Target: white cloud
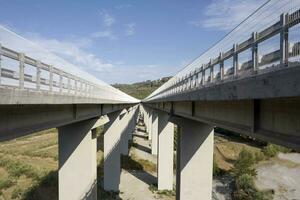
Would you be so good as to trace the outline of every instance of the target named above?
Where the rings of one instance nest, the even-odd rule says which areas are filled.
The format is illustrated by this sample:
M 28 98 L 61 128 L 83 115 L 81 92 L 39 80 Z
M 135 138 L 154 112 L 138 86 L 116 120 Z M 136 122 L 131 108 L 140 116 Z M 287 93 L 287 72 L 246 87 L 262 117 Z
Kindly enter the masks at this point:
M 109 30 L 104 30 L 106 31 L 100 31 L 92 33 L 91 36 L 93 38 L 107 38 L 111 40 L 115 40 L 119 38 L 113 33 L 113 32 Z
M 136 24 L 134 23 L 130 23 L 125 25 L 126 26 L 125 35 L 127 36 L 131 36 L 135 34 L 135 32 Z
M 103 20 L 103 24 L 108 27 L 112 26 L 116 21 L 115 18 L 106 11 L 101 11 L 100 14 L 101 14 L 103 19 L 101 20 Z
M 36 43 L 44 47 L 55 54 L 65 59 L 69 62 L 75 65 L 80 67 L 81 69 L 91 71 L 104 73 L 110 71 L 114 67 L 112 63 L 108 63 L 98 58 L 93 54 L 83 50 L 84 44 L 68 41 L 60 41 L 56 39 L 50 39 L 39 37 L 34 37 L 30 40 L 32 40 Z
M 211 28 L 221 30 L 225 30 L 227 31 L 232 29 L 252 13 L 261 5 L 266 1 L 264 0 L 213 0 L 205 9 L 204 15 L 205 19 L 199 20 L 195 20 L 189 21 L 189 25 L 190 24 L 197 27 Z

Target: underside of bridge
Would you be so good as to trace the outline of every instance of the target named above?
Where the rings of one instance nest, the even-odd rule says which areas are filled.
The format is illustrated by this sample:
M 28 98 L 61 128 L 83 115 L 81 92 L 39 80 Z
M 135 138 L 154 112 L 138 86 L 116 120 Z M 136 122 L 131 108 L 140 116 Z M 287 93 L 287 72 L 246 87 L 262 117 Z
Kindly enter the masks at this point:
M 142 101 L 142 102 L 100 81 L 90 81 L 90 75 L 82 79 L 81 74 L 74 74 L 57 67 L 69 64 L 44 50 L 33 46 L 26 40 L 0 26 L 0 36 L 9 36 L 9 40 L 0 39 L 0 142 L 51 128 L 57 128 L 59 133 L 59 200 L 97 199 L 97 165 L 96 158 L 97 146 L 95 129 L 104 125 L 104 189 L 110 191 L 119 191 L 121 166 L 119 156 L 128 154 L 128 142 L 139 115 L 144 120 L 151 145 L 151 153 L 157 155 L 158 161 L 157 169 L 159 190 L 173 190 L 174 134 L 174 123 L 179 127 L 180 136 L 177 143 L 176 196 L 177 200 L 211 199 L 212 189 L 213 147 L 214 128 L 219 127 L 265 141 L 282 145 L 300 151 L 300 7 L 300 3 L 292 0 L 285 0 L 275 2 L 269 1 L 215 45 Z M 279 9 L 272 11 L 273 15 L 262 20 L 263 13 L 269 13 L 270 5 Z M 49 62 L 50 57 L 59 62 L 53 63 Z M 14 63 L 17 67 L 11 68 L 10 63 Z

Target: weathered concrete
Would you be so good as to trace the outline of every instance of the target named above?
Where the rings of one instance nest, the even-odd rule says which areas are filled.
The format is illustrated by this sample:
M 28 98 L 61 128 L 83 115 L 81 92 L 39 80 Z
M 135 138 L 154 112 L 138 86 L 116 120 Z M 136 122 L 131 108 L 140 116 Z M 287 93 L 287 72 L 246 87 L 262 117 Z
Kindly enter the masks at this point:
M 97 145 L 97 139 L 93 137 L 91 129 L 93 127 L 97 120 L 95 119 L 80 122 L 64 126 L 58 128 L 59 155 L 59 199 L 69 200 L 80 199 L 84 199 L 97 200 L 97 163 L 96 159 Z
M 153 100 L 150 102 L 187 101 L 210 101 L 231 100 L 254 99 L 276 98 L 289 97 L 295 97 L 300 96 L 300 86 L 299 88 L 300 80 L 299 78 L 300 74 L 300 68 L 298 62 L 295 67 L 282 67 L 270 72 L 266 73 L 262 73 L 256 72 L 247 77 L 238 76 L 238 77 L 224 81 L 218 84 L 208 86 L 169 96 Z
M 152 115 L 151 119 L 152 117 L 151 130 L 152 130 L 151 135 L 152 135 L 151 140 L 151 154 L 153 155 L 157 155 L 158 149 L 158 125 L 159 120 L 158 113 L 154 111 L 152 111 Z
M 14 138 L 33 133 L 39 131 L 43 130 L 62 126 L 74 123 L 93 118 L 98 118 L 109 113 L 124 109 L 129 107 L 132 105 L 102 105 L 98 104 L 58 105 L 52 105 L 45 104 L 41 105 L 0 105 L 0 141 L 8 140 Z
M 126 112 L 120 116 L 120 122 L 118 126 L 118 127 L 121 131 L 120 147 L 120 151 L 122 155 L 128 155 L 129 149 L 128 150 L 128 145 L 130 130 L 130 122 L 131 114 L 129 110 L 126 110 Z
M 174 147 L 173 149 L 174 141 L 174 124 L 170 122 L 169 121 L 169 116 L 168 114 L 163 112 L 159 112 L 158 115 L 158 169 L 158 190 L 173 190 L 173 156 Z M 153 135 L 154 137 L 154 133 L 153 131 Z
M 152 136 L 153 138 L 152 133 L 152 121 L 153 123 L 152 116 L 152 109 L 149 109 L 148 113 L 149 111 L 148 125 L 148 130 L 149 138 L 147 139 L 152 140 Z
M 212 178 L 213 162 L 213 138 L 214 132 L 213 127 L 203 123 L 181 118 L 179 119 L 171 119 L 179 125 L 180 129 L 180 143 L 178 147 L 177 154 L 178 158 L 177 167 L 177 184 L 176 188 L 177 194 L 178 199 L 182 200 L 197 199 L 204 199 L 208 200 L 211 199 L 212 191 Z
M 233 100 L 229 101 L 182 101 L 167 103 L 166 102 L 163 108 L 158 104 L 146 104 L 150 106 L 169 113 L 205 123 L 244 134 L 265 141 L 289 147 L 300 151 L 300 139 L 299 135 L 300 125 L 300 97 L 287 97 L 285 98 L 261 99 Z
M 122 130 L 119 128 L 120 122 L 120 117 L 121 111 L 120 111 L 112 113 L 108 114 L 108 115 L 110 122 L 105 125 L 104 127 L 105 131 L 104 138 L 104 189 L 108 191 L 119 191 L 120 175 L 121 170 L 120 157 L 120 142 Z

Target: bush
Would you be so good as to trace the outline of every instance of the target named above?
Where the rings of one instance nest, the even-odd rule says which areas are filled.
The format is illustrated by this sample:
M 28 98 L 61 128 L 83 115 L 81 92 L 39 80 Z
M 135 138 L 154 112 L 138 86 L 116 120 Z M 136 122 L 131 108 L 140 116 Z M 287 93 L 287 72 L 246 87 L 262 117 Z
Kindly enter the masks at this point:
M 236 190 L 233 195 L 233 198 L 236 200 L 268 200 L 272 198 L 271 196 L 267 195 L 269 193 L 265 192 L 261 192 L 256 189 L 254 183 L 253 178 L 251 175 L 247 174 L 243 174 L 236 179 L 235 184 Z
M 13 191 L 11 195 L 12 200 L 13 199 L 18 199 L 16 198 L 20 199 L 22 196 L 22 189 L 18 187 L 16 187 Z
M 263 148 L 262 151 L 267 158 L 270 158 L 275 156 L 280 152 L 286 153 L 291 152 L 291 150 L 282 146 L 277 145 L 273 144 L 269 144 Z
M 255 161 L 256 163 L 260 161 L 265 160 L 265 156 L 263 152 L 259 151 L 260 152 L 255 152 Z
M 238 177 L 244 174 L 247 174 L 251 176 L 256 176 L 256 173 L 257 175 L 255 168 L 252 166 L 255 164 L 255 160 L 253 154 L 245 149 L 243 149 L 240 153 L 238 158 L 234 164 L 233 175 L 236 177 Z
M 15 183 L 16 182 L 9 178 L 5 179 L 0 179 L 0 190 L 6 189 L 14 185 Z
M 19 177 L 22 175 L 24 175 L 30 178 L 37 180 L 39 179 L 39 175 L 33 167 L 29 165 L 21 163 L 21 162 L 9 159 L 1 156 L 0 159 L 0 166 L 5 168 L 11 176 L 15 177 Z

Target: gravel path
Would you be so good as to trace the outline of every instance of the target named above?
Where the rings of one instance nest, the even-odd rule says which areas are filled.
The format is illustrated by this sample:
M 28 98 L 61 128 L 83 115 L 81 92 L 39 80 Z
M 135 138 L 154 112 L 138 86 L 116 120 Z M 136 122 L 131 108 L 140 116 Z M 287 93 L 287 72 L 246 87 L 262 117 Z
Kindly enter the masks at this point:
M 120 193 L 119 195 L 122 200 L 158 200 L 156 199 L 165 200 L 175 200 L 175 197 L 162 196 L 154 193 L 150 191 L 149 186 L 157 183 L 157 179 L 156 174 L 151 174 L 147 172 L 143 171 L 129 170 L 131 171 L 122 170 L 121 174 L 120 185 Z M 144 159 L 154 163 L 155 165 L 157 162 L 157 157 L 152 155 L 151 156 L 151 151 L 150 142 L 148 141 L 146 133 L 143 131 L 143 127 L 138 126 L 137 130 L 133 134 L 133 138 L 135 145 L 132 146 L 130 150 L 130 155 L 133 155 L 140 159 Z

